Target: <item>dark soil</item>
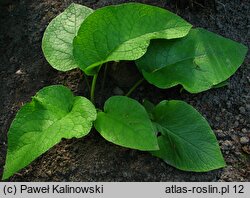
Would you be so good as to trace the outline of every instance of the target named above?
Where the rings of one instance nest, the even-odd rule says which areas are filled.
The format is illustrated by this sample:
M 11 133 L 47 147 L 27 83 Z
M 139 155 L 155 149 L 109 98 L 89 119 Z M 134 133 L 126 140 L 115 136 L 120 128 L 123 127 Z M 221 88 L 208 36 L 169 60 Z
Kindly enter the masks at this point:
M 205 173 L 183 172 L 172 167 L 147 153 L 123 148 L 109 143 L 101 138 L 99 134 L 93 130 L 91 134 L 81 139 L 64 140 L 36 160 L 32 164 L 13 176 L 9 181 L 250 181 L 250 145 L 249 141 L 250 135 L 250 85 L 249 64 L 250 58 L 249 53 L 243 65 L 230 80 L 229 85 L 219 89 L 215 89 L 202 93 L 193 95 L 186 92 L 179 92 L 180 87 L 167 90 L 159 90 L 145 83 L 131 96 L 141 101 L 145 97 L 156 103 L 163 99 L 182 99 L 191 104 L 205 116 L 216 134 L 227 164 L 226 168 Z M 71 88 L 77 95 L 88 94 L 87 88 L 79 70 L 64 73 L 54 70 L 46 61 L 41 50 L 41 41 L 43 33 L 50 20 L 63 10 L 73 1 L 69 0 L 62 1 L 56 0 L 39 0 L 33 1 L 27 0 L 13 1 L 9 0 L 0 6 L 0 109 L 0 143 L 1 147 L 0 158 L 0 175 L 2 174 L 7 146 L 7 132 L 11 122 L 19 108 L 25 103 L 40 89 L 45 86 L 55 84 L 63 84 Z M 249 46 L 250 42 L 250 0 L 240 0 L 190 1 L 184 4 L 180 1 L 168 0 L 155 1 L 151 0 L 137 1 L 166 8 L 178 14 L 196 26 L 202 27 Z M 124 87 L 109 76 L 106 82 L 106 88 L 102 94 L 97 86 L 97 104 L 101 106 L 107 98 L 114 94 L 126 92 L 128 88 Z M 129 2 L 124 0 L 87 0 L 83 1 L 74 1 L 95 9 L 107 5 Z

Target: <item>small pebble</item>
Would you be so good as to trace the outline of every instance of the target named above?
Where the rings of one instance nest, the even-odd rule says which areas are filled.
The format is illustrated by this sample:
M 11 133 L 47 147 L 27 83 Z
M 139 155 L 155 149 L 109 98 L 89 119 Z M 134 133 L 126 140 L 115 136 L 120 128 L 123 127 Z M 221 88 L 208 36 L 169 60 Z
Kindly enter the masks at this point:
M 51 170 L 49 170 L 46 172 L 48 176 L 51 176 L 52 174 Z
M 249 142 L 249 138 L 247 137 L 241 137 L 240 139 L 240 143 L 243 144 L 247 144 Z
M 231 108 L 232 106 L 231 102 L 229 101 L 226 103 L 228 108 Z
M 246 111 L 244 107 L 240 107 L 239 110 L 241 114 L 245 114 Z
M 235 141 L 236 143 L 238 140 L 238 136 L 236 135 L 231 135 L 231 139 Z
M 16 74 L 22 74 L 23 72 L 22 73 L 21 69 L 20 69 L 16 71 Z
M 225 134 L 222 130 L 219 129 L 215 131 L 217 135 L 217 137 L 222 138 L 224 138 L 226 136 L 226 132 Z
M 237 121 L 234 122 L 234 127 L 238 127 L 239 126 L 239 122 Z
M 17 58 L 13 56 L 14 57 L 11 57 L 9 61 L 12 63 L 16 63 L 17 62 Z
M 244 123 L 246 121 L 243 119 L 244 118 L 240 119 L 240 123 Z
M 245 128 L 244 127 L 241 131 L 244 133 L 247 133 L 247 129 Z
M 250 104 L 247 104 L 246 106 L 246 110 L 250 112 Z
M 233 143 L 234 142 L 227 140 L 223 142 L 222 145 L 222 149 L 225 150 L 230 150 L 233 145 Z
M 238 115 L 236 116 L 235 117 L 236 120 L 240 120 L 240 115 Z
M 196 179 L 196 177 L 195 176 L 191 176 L 190 179 L 190 181 L 195 181 Z
M 72 171 L 76 170 L 76 168 L 77 167 L 73 166 L 69 169 Z

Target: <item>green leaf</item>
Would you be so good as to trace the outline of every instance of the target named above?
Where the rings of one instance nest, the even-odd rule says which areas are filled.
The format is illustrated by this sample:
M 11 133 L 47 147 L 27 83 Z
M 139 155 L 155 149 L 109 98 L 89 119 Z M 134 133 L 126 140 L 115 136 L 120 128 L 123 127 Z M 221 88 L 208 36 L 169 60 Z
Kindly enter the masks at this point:
M 33 98 L 31 102 L 23 106 L 17 114 L 13 122 L 12 123 L 8 133 L 8 146 L 7 157 L 3 175 L 3 179 L 7 179 L 16 172 L 29 164 L 38 157 L 59 142 L 63 138 L 69 139 L 74 137 L 79 138 L 88 134 L 92 127 L 92 123 L 96 118 L 96 112 L 95 108 L 91 102 L 85 98 L 78 96 L 74 97 L 71 91 L 63 86 L 58 85 L 46 87 L 39 91 Z
M 212 88 L 216 89 L 219 88 L 224 87 L 229 85 L 229 80 L 224 80 L 226 81 L 222 81 L 222 82 L 218 84 L 213 86 Z
M 81 24 L 87 16 L 93 12 L 93 10 L 87 7 L 80 5 L 72 3 L 67 9 L 51 21 L 45 31 L 42 42 L 42 46 L 43 52 L 47 60 L 53 68 L 62 71 L 67 71 L 78 67 L 78 66 L 74 59 L 73 54 L 73 39 L 76 35 L 79 28 Z
M 74 39 L 74 56 L 80 67 L 85 73 L 93 75 L 93 68 L 94 68 L 108 61 L 135 60 L 141 57 L 146 51 L 151 39 L 161 38 L 168 39 L 183 37 L 189 32 L 191 25 L 178 16 L 166 10 L 157 7 L 136 3 L 127 3 L 124 4 L 108 6 L 97 10 L 86 19 L 82 24 L 77 35 Z
M 163 89 L 172 87 L 178 84 L 183 85 L 184 89 L 192 93 L 198 93 L 209 89 L 215 85 L 226 80 L 239 68 L 243 61 L 247 51 L 247 48 L 243 45 L 202 29 L 192 29 L 186 37 L 169 41 L 165 40 L 153 40 L 146 54 L 140 59 L 136 61 L 137 66 L 142 72 L 146 80 L 152 84 Z
M 163 101 L 157 105 L 153 113 L 155 122 L 158 130 L 161 134 L 158 138 L 158 142 L 160 149 L 159 151 L 152 151 L 153 155 L 163 159 L 167 163 L 177 168 L 185 171 L 204 172 L 220 168 L 225 166 L 225 163 L 215 136 L 208 123 L 193 107 L 182 101 L 172 100 L 170 101 Z
M 147 112 L 151 120 L 153 119 L 153 114 L 152 113 L 155 107 L 155 105 L 149 101 L 145 99 L 144 99 L 142 104 Z
M 98 112 L 97 118 L 95 122 L 95 127 L 98 132 L 107 140 L 115 144 L 130 148 L 141 150 L 156 150 L 160 148 L 158 148 L 157 139 L 154 132 L 153 126 L 148 116 L 146 111 L 142 105 L 135 100 L 129 98 L 124 96 L 113 96 L 106 101 L 104 107 L 104 112 Z

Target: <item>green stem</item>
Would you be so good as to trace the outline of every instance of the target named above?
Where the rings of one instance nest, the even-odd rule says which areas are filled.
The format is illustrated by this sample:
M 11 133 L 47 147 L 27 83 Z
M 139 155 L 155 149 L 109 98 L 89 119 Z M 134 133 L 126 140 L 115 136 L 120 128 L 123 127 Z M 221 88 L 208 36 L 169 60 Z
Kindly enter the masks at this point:
M 128 92 L 125 96 L 130 96 L 131 93 L 141 84 L 143 84 L 141 83 L 145 80 L 143 79 L 139 79 L 141 80 L 137 81 L 134 85 Z
M 90 98 L 92 103 L 94 104 L 95 91 L 96 83 L 98 75 L 98 71 L 94 76 L 92 81 L 91 90 Z
M 89 92 L 91 90 L 89 82 L 87 77 L 85 73 L 83 73 L 84 79 L 87 85 Z
M 101 88 L 101 94 L 103 92 L 105 84 L 107 72 L 108 63 L 106 63 L 104 69 L 104 74 Z
M 92 84 L 91 84 L 90 99 L 93 104 L 94 104 L 95 100 L 95 91 L 96 83 L 98 75 L 99 72 L 102 66 L 102 65 L 103 64 L 99 65 L 99 67 L 96 73 L 93 77 Z

